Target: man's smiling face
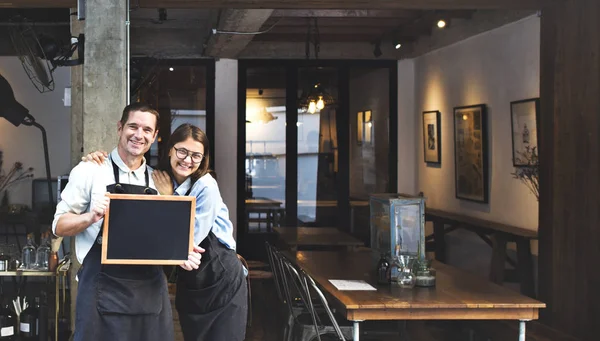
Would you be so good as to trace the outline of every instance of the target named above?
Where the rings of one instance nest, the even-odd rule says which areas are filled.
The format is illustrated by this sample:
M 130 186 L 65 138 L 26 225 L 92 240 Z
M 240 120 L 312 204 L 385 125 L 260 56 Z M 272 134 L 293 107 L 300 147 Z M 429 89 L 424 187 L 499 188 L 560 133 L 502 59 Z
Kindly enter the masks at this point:
M 134 111 L 129 114 L 127 122 L 123 125 L 119 122 L 118 125 L 119 145 L 119 149 L 124 153 L 131 157 L 139 157 L 144 155 L 149 150 L 157 135 L 158 130 L 156 130 L 157 123 L 156 116 L 149 112 Z

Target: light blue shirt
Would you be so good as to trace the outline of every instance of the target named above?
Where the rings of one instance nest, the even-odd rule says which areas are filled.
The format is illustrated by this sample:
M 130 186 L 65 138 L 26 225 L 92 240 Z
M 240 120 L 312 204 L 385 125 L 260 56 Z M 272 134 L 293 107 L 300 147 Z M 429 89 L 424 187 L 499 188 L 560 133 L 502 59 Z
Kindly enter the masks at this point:
M 223 201 L 216 181 L 211 175 L 207 173 L 195 182 L 189 195 L 196 197 L 196 211 L 195 216 L 194 239 L 195 245 L 199 245 L 208 235 L 212 231 L 219 241 L 228 248 L 234 250 L 236 249 L 236 242 L 233 236 L 233 226 L 229 216 L 227 207 Z M 191 178 L 187 178 L 182 184 L 175 188 L 174 194 L 184 196 L 187 192 L 191 185 Z
M 81 162 L 71 171 L 68 182 L 65 188 L 61 193 L 61 200 L 57 206 L 52 226 L 53 233 L 56 233 L 57 222 L 62 215 L 68 212 L 79 214 L 88 213 L 94 205 L 95 200 L 104 196 L 107 191 L 107 185 L 114 184 L 115 181 L 111 159 L 115 162 L 119 170 L 119 179 L 121 183 L 145 186 L 145 171 L 147 167 L 149 171 L 149 184 L 151 188 L 155 188 L 151 175 L 152 169 L 146 166 L 146 162 L 144 158 L 141 166 L 134 170 L 130 170 L 121 159 L 116 148 L 110 153 L 110 158 L 106 158 L 100 166 L 94 162 Z M 81 264 L 95 242 L 103 222 L 103 218 L 98 221 L 75 236 L 75 246 L 76 256 Z

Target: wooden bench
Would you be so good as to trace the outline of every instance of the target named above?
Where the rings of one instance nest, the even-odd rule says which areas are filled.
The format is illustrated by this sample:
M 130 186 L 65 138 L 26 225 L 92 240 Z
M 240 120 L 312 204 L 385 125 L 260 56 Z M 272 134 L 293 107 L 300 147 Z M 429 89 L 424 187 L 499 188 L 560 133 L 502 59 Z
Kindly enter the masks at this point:
M 463 228 L 474 232 L 492 248 L 492 256 L 490 268 L 490 280 L 501 285 L 506 280 L 519 282 L 522 294 L 535 298 L 535 291 L 532 255 L 530 241 L 538 239 L 538 232 L 509 225 L 444 211 L 427 207 L 425 213 L 426 221 L 433 221 L 433 234 L 427 237 L 428 242 L 434 242 L 435 259 L 442 262 L 446 262 L 446 251 L 445 234 L 459 228 Z M 507 242 L 515 242 L 517 249 L 517 261 L 507 256 Z M 517 271 L 505 268 L 505 261 L 514 267 Z

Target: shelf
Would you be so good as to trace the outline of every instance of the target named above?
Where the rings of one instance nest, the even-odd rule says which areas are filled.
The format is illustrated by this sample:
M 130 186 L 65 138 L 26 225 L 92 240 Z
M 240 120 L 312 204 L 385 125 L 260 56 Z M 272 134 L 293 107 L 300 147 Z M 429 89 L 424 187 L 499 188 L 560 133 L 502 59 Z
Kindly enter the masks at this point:
M 31 271 L 0 271 L 0 277 L 5 276 L 5 277 L 12 276 L 34 277 L 55 277 L 57 273 L 53 272 Z

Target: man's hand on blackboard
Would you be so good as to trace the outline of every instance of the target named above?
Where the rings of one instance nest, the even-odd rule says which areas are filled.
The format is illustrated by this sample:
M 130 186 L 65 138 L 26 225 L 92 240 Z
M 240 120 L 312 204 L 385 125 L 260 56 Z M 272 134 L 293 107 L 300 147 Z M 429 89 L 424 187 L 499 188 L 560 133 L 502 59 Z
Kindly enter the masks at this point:
M 180 266 L 184 269 L 188 271 L 194 270 L 199 268 L 201 261 L 202 255 L 200 255 L 206 251 L 202 248 L 198 246 L 195 246 L 193 251 L 189 253 L 188 258 L 189 259 Z
M 98 221 L 103 218 L 109 206 L 110 200 L 109 196 L 104 195 L 104 196 L 99 197 L 95 200 L 92 203 L 92 207 L 90 213 L 92 214 L 91 221 L 92 219 L 92 224 Z

